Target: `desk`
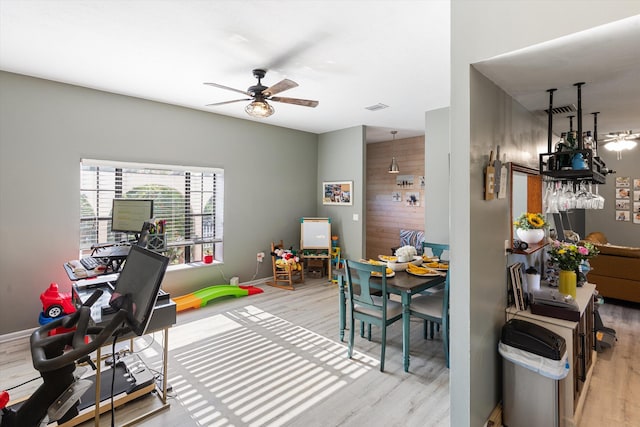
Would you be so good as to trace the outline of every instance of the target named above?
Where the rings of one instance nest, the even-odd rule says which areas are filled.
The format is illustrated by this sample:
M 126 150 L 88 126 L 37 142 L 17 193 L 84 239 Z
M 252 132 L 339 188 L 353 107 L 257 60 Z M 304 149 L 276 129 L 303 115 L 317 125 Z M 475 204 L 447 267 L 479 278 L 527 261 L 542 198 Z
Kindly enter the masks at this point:
M 163 350 L 163 375 L 162 394 L 158 396 L 162 402 L 162 406 L 132 421 L 128 425 L 133 424 L 155 413 L 168 408 L 167 398 L 168 330 L 176 321 L 176 304 L 167 294 L 161 291 L 153 311 L 145 334 L 163 330 L 164 339 L 162 344 Z M 105 312 L 100 305 L 100 301 L 109 301 L 113 287 L 107 282 L 97 282 L 88 280 L 88 284 L 80 285 L 75 282 L 72 286 L 72 293 L 74 301 L 80 304 L 88 298 L 95 290 L 100 289 L 104 291 L 101 300 L 97 301 L 92 310 L 92 319 L 97 327 L 109 323 L 114 314 Z M 96 427 L 98 427 L 100 414 L 110 409 L 110 404 L 100 405 L 101 347 L 96 350 L 97 358 L 96 385 L 96 402 L 93 414 Z M 63 425 L 68 426 L 74 426 L 91 418 L 91 412 L 79 415 Z M 131 339 L 131 348 L 133 352 L 133 332 L 118 338 L 118 340 Z M 123 403 L 139 396 L 137 395 L 121 401 Z M 155 389 L 155 383 L 151 389 Z M 151 390 L 143 389 L 147 392 Z
M 408 373 L 409 365 L 410 316 L 410 304 L 412 296 L 445 282 L 445 275 L 436 276 L 422 277 L 411 275 L 404 271 L 397 271 L 395 276 L 387 279 L 387 291 L 401 296 L 402 308 L 402 317 L 403 357 L 404 371 Z M 339 293 L 339 333 L 340 341 L 343 341 L 346 321 L 345 269 L 337 269 L 336 274 L 338 279 Z M 380 282 L 381 279 L 372 278 L 372 283 Z

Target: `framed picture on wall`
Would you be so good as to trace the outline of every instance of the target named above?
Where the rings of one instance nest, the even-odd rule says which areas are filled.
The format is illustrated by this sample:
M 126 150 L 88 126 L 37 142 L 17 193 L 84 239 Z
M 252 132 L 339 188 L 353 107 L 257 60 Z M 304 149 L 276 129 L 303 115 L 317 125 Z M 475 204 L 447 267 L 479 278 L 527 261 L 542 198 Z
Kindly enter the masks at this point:
M 630 221 L 630 212 L 628 211 L 618 211 L 617 209 L 616 214 L 616 220 L 619 221 Z
M 322 191 L 323 197 L 322 199 L 323 205 L 352 205 L 353 189 L 353 181 L 331 181 L 322 183 Z
M 405 198 L 406 206 L 415 207 L 419 207 L 420 205 L 420 193 L 418 192 L 406 192 L 405 194 Z
M 630 202 L 629 200 L 621 199 L 617 199 L 616 202 L 616 209 L 619 210 L 628 210 L 630 206 Z
M 626 187 L 626 188 L 630 187 L 630 177 L 616 177 L 616 187 Z

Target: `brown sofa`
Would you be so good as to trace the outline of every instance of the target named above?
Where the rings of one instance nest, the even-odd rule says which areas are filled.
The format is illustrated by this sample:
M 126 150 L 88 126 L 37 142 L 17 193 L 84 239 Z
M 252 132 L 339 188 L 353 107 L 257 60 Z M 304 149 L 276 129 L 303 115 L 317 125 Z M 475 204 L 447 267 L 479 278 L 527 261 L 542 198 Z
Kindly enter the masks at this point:
M 589 282 L 596 284 L 597 290 L 602 296 L 635 302 L 640 302 L 640 247 L 628 247 L 609 244 L 604 234 L 600 232 L 593 232 L 586 236 L 584 240 L 593 243 L 601 253 L 589 261 L 592 269 L 587 276 Z

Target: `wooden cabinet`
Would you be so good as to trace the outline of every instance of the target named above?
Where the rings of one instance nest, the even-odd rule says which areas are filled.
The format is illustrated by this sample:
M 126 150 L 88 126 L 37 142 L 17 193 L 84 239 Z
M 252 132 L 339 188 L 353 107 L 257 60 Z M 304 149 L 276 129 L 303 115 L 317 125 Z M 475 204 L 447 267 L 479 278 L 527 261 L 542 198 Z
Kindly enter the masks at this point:
M 507 308 L 506 313 L 507 320 L 516 317 L 542 326 L 563 337 L 566 341 L 570 371 L 566 378 L 559 381 L 559 426 L 564 427 L 576 427 L 579 422 L 594 364 L 596 360 L 594 326 L 594 306 L 593 293 L 596 285 L 588 283 L 577 289 L 576 300 L 579 306 L 581 315 L 579 321 L 575 322 L 540 315 L 532 314 L 529 309 L 522 311 L 517 311 L 514 306 Z M 526 383 L 521 386 L 526 387 Z

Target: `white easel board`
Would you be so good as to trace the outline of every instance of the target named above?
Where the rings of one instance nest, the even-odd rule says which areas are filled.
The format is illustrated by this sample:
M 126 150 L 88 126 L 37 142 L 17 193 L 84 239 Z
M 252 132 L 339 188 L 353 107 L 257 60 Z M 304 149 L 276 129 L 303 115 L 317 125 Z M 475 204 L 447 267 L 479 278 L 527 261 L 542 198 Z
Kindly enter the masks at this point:
M 330 218 L 301 218 L 301 250 L 306 249 L 323 249 L 331 251 L 331 227 Z

